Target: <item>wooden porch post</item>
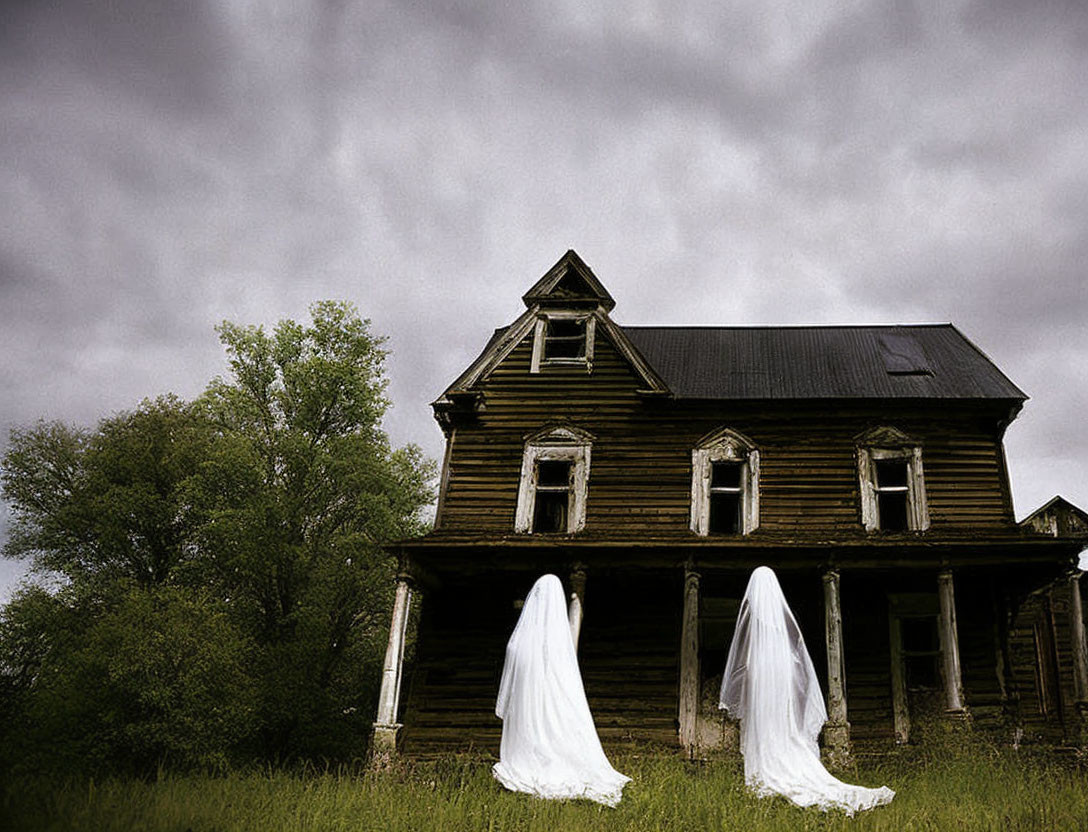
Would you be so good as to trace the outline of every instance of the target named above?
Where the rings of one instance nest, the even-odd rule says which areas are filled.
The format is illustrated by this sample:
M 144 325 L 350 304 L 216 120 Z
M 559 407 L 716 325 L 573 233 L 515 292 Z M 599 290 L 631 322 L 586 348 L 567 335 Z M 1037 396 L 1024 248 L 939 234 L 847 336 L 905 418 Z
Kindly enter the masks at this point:
M 830 569 L 823 575 L 828 673 L 828 698 L 827 703 L 828 721 L 824 729 L 824 739 L 830 765 L 841 769 L 850 763 L 850 725 L 848 721 L 845 688 L 845 675 L 842 639 L 842 619 L 839 589 L 840 583 L 839 572 Z
M 1088 639 L 1086 635 L 1080 586 L 1081 571 L 1075 569 L 1069 576 L 1071 646 L 1074 676 L 1074 704 L 1079 720 L 1080 735 L 1079 740 L 1081 744 L 1088 743 Z
M 692 562 L 685 564 L 679 688 L 679 742 L 690 757 L 694 754 L 699 698 L 699 592 L 700 575 L 694 570 Z
M 966 716 L 967 712 L 964 704 L 955 607 L 953 576 L 951 569 L 943 569 L 938 575 L 939 635 L 944 677 L 946 713 L 950 716 Z
M 404 652 L 412 590 L 407 575 L 398 575 L 386 653 L 384 662 L 377 714 L 374 729 L 372 748 L 372 758 L 388 757 L 396 754 L 396 741 L 401 724 L 397 722 L 397 717 L 403 669 Z
M 576 653 L 578 648 L 581 625 L 583 616 L 586 575 L 584 564 L 575 563 L 570 574 L 571 594 L 568 611 L 569 624 Z

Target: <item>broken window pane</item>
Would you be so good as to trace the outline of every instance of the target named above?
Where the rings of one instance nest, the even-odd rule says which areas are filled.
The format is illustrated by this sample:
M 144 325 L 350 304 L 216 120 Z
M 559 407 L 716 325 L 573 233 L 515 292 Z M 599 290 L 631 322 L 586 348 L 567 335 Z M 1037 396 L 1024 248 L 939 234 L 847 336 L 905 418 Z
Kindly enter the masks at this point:
M 907 464 L 906 460 L 889 459 L 889 460 L 876 460 L 877 487 L 882 489 L 891 488 L 907 488 Z
M 586 319 L 572 319 L 551 318 L 547 320 L 544 344 L 544 359 L 565 358 L 584 358 L 586 354 Z
M 907 493 L 903 492 L 886 492 L 878 494 L 878 501 L 880 529 L 884 531 L 899 532 L 908 530 Z
M 741 509 L 741 492 L 727 492 L 711 492 L 710 497 L 708 531 L 713 534 L 739 534 L 742 528 Z
M 533 531 L 539 533 L 566 533 L 568 527 L 567 518 L 569 493 L 565 491 L 537 491 L 534 510 Z
M 537 462 L 537 488 L 568 488 L 570 481 L 571 462 L 566 460 L 547 460 Z
M 717 489 L 722 488 L 739 490 L 741 486 L 741 462 L 712 462 L 711 483 L 711 489 Z

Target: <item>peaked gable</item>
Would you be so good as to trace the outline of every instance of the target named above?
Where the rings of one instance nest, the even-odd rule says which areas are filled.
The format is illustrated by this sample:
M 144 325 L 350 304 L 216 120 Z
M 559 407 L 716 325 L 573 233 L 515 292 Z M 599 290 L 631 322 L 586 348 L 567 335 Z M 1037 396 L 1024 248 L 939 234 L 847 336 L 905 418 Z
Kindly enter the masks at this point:
M 602 308 L 606 313 L 615 307 L 615 301 L 586 264 L 574 250 L 568 250 L 544 276 L 534 284 L 522 298 L 526 306 L 581 306 L 588 305 Z
M 514 349 L 528 337 L 533 337 L 535 324 L 541 308 L 535 304 L 507 327 L 497 330 L 476 360 L 454 381 L 431 406 L 436 407 L 449 403 L 452 398 L 469 392 L 507 358 Z M 670 393 L 667 385 L 626 336 L 622 328 L 615 324 L 602 309 L 589 313 L 595 318 L 599 333 L 603 334 L 632 369 L 644 386 L 642 392 L 660 395 Z
M 611 320 L 607 313 L 616 305 L 613 298 L 575 251 L 569 249 L 548 272 L 535 283 L 523 297 L 528 309 L 511 324 L 495 332 L 481 353 L 432 405 L 437 414 L 454 406 L 456 400 L 461 400 L 474 408 L 479 402 L 471 395 L 474 388 L 508 357 L 513 350 L 527 338 L 539 337 L 538 322 L 562 310 L 578 310 L 578 316 L 591 318 L 598 332 L 606 337 L 632 369 L 643 385 L 642 393 L 664 395 L 670 390 L 661 377 L 630 340 L 624 330 Z
M 1079 537 L 1088 539 L 1088 513 L 1060 496 L 1058 494 L 1019 522 L 1019 526 L 1056 537 Z

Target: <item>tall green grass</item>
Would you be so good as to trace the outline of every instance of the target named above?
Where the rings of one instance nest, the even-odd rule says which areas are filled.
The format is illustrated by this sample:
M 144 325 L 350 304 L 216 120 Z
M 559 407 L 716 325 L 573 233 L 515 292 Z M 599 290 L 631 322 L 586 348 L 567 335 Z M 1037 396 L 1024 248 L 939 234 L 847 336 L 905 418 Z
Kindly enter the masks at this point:
M 64 782 L 25 780 L 4 784 L 0 806 L 0 829 L 117 832 L 297 832 L 381 830 L 385 832 L 543 830 L 752 830 L 756 832 L 819 830 L 1088 830 L 1088 776 L 1076 765 L 1004 752 L 981 755 L 903 755 L 845 774 L 844 779 L 869 785 L 889 785 L 898 792 L 892 804 L 856 816 L 797 809 L 780 798 L 757 800 L 745 790 L 739 761 L 689 763 L 675 758 L 618 756 L 616 766 L 633 778 L 618 809 L 608 809 L 586 801 L 550 802 L 504 791 L 492 778 L 487 762 L 453 759 L 404 766 L 380 773 L 269 770 L 216 777 L 163 774 L 153 781 L 119 780 Z

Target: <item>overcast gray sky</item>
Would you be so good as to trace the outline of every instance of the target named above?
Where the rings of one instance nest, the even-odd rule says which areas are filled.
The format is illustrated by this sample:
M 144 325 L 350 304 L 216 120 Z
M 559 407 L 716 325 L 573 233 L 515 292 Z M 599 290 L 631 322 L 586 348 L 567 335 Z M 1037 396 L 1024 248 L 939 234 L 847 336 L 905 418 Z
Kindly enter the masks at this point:
M 470 362 L 492 330 L 520 314 L 520 296 L 568 247 L 577 249 L 618 301 L 613 318 L 626 325 L 954 322 L 1032 397 L 1006 437 L 1017 515 L 1022 516 L 1056 493 L 1088 507 L 1088 286 L 1088 4 L 1072 0 L 916 3 L 891 0 L 544 2 L 325 0 L 101 0 L 21 2 L 0 9 L 0 434 L 43 417 L 87 424 L 165 391 L 194 397 L 225 364 L 213 327 L 220 320 L 270 324 L 283 317 L 302 318 L 314 299 L 351 299 L 390 341 L 391 437 L 440 456 L 441 436 L 426 405 Z M 21 568 L 0 561 L 0 600 Z

